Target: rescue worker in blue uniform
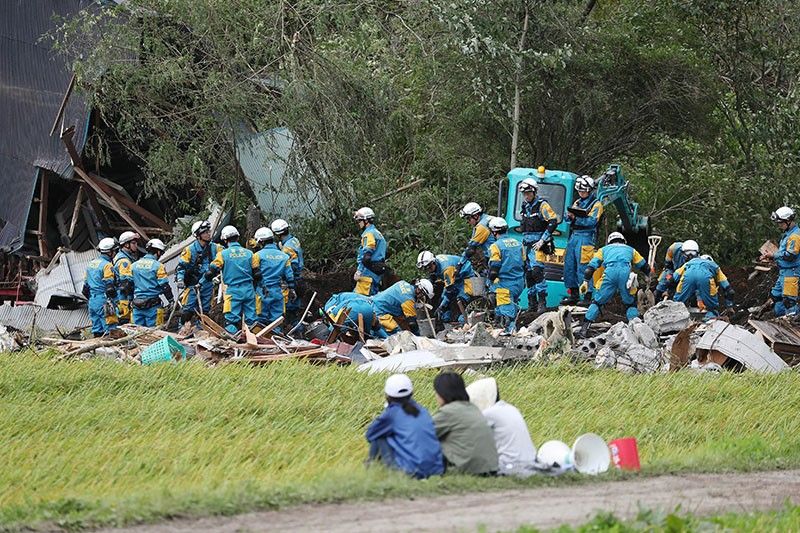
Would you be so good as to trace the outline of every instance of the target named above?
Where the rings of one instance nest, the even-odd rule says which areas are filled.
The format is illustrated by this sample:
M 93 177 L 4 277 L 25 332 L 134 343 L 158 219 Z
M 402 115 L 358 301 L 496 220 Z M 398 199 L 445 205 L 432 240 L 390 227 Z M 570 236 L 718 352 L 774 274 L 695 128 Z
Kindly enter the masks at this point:
M 576 180 L 575 189 L 579 197 L 573 204 L 573 208 L 578 209 L 586 213 L 585 217 L 568 211 L 567 216 L 570 226 L 570 232 L 565 255 L 564 274 L 564 283 L 569 295 L 561 301 L 561 305 L 576 305 L 580 299 L 578 288 L 583 279 L 583 275 L 588 264 L 594 255 L 599 224 L 604 211 L 604 207 L 595 194 L 595 182 L 590 176 L 584 175 Z M 587 300 L 591 298 L 591 291 L 586 296 Z
M 117 327 L 118 321 L 116 301 L 117 297 L 117 283 L 112 261 L 117 245 L 116 240 L 112 238 L 103 238 L 98 245 L 99 256 L 88 263 L 86 274 L 86 278 L 83 286 L 82 293 L 88 300 L 88 308 L 92 326 L 93 337 L 101 337 Z
M 437 311 L 444 322 L 450 322 L 453 316 L 463 324 L 464 318 L 460 309 L 469 302 L 475 294 L 482 293 L 483 287 L 473 287 L 476 275 L 470 262 L 462 263 L 460 256 L 442 254 L 434 256 L 432 252 L 426 250 L 419 254 L 417 260 L 417 268 L 429 274 L 429 279 L 435 284 L 438 280 L 443 282 L 443 291 Z
M 374 225 L 374 211 L 368 207 L 363 207 L 355 213 L 354 218 L 362 232 L 360 245 L 357 255 L 357 269 L 354 275 L 355 286 L 354 292 L 367 296 L 371 296 L 378 293 L 383 275 L 386 269 L 386 261 L 387 245 L 384 238 Z
M 627 245 L 624 236 L 620 233 L 614 232 L 608 236 L 607 245 L 598 250 L 589 264 L 584 274 L 584 281 L 579 288 L 581 293 L 585 294 L 596 270 L 602 267 L 604 269 L 598 286 L 593 295 L 593 300 L 587 311 L 579 336 L 585 337 L 592 322 L 596 321 L 599 316 L 602 306 L 609 302 L 617 292 L 626 308 L 626 318 L 628 322 L 639 315 L 635 295 L 638 288 L 638 283 L 634 269 L 640 270 L 646 275 L 650 273 L 651 269 L 644 258 L 633 248 Z
M 323 311 L 332 324 L 337 324 L 344 312 L 347 316 L 339 326 L 346 333 L 352 334 L 355 339 L 360 339 L 359 331 L 359 315 L 364 329 L 360 334 L 382 338 L 388 337 L 378 323 L 372 298 L 353 292 L 343 292 L 332 295 L 323 306 Z
M 182 308 L 181 320 L 185 323 L 191 321 L 198 312 L 208 313 L 211 306 L 214 288 L 213 280 L 205 276 L 209 269 L 209 265 L 222 249 L 219 244 L 211 242 L 211 224 L 207 221 L 196 221 L 192 227 L 192 233 L 197 240 L 183 249 L 176 270 L 176 284 Z
M 119 250 L 115 256 L 113 261 L 118 287 L 118 299 L 117 304 L 119 312 L 119 324 L 128 324 L 131 320 L 131 301 L 133 297 L 133 279 L 131 269 L 132 264 L 138 259 L 139 253 L 138 243 L 140 236 L 136 233 L 132 231 L 126 231 L 121 234 L 119 238 Z
M 494 216 L 490 222 L 490 228 L 496 240 L 490 247 L 489 258 L 489 270 L 488 279 L 491 284 L 489 289 L 495 308 L 495 315 L 498 326 L 503 327 L 508 333 L 516 330 L 516 317 L 519 310 L 518 301 L 521 294 L 524 289 L 525 267 L 525 249 L 521 242 L 507 235 L 508 225 L 504 218 Z
M 291 234 L 289 223 L 282 219 L 277 219 L 271 223 L 270 228 L 272 232 L 280 250 L 289 255 L 295 283 L 295 291 L 294 298 L 289 298 L 289 294 L 288 289 L 285 294 L 286 300 L 286 317 L 288 322 L 293 326 L 299 321 L 302 308 L 302 300 L 305 289 L 303 278 L 304 262 L 303 250 L 299 239 Z
M 673 281 L 674 272 L 686 263 L 687 258 L 683 251 L 684 242 L 673 242 L 667 249 L 664 261 L 664 268 L 659 276 L 657 285 L 654 294 L 656 303 L 665 299 L 674 297 L 674 290 L 676 285 Z M 697 243 L 694 241 L 686 241 L 688 242 Z
M 552 238 L 559 221 L 558 216 L 546 200 L 537 194 L 539 184 L 532 178 L 526 178 L 519 184 L 519 189 L 523 196 L 520 213 L 521 218 L 520 229 L 523 234 L 523 243 L 526 254 L 526 268 L 525 279 L 528 290 L 528 306 L 530 310 L 535 310 L 539 313 L 545 312 L 547 308 L 547 284 L 544 271 L 544 262 L 547 255 L 553 253 L 554 249 Z
M 688 259 L 686 263 L 674 272 L 673 282 L 677 285 L 674 300 L 689 305 L 692 299 L 696 297 L 706 309 L 705 319 L 719 317 L 720 300 L 719 295 L 720 290 L 724 294 L 729 306 L 733 306 L 734 291 L 727 278 L 716 262 L 708 255 L 697 257 L 698 250 L 690 245 L 690 240 L 683 245 L 683 250 Z
M 255 253 L 260 271 L 260 278 L 256 292 L 257 303 L 256 307 L 258 319 L 263 325 L 267 325 L 284 315 L 286 305 L 283 292 L 285 286 L 290 300 L 296 299 L 295 290 L 295 280 L 290 256 L 279 249 L 274 241 L 274 234 L 270 229 L 263 227 L 257 230 L 254 237 L 261 249 Z M 280 327 L 273 330 L 279 332 Z
M 776 317 L 795 314 L 800 310 L 798 303 L 798 281 L 800 277 L 800 230 L 795 221 L 795 211 L 787 206 L 783 206 L 771 214 L 771 219 L 783 233 L 777 252 L 765 254 L 762 259 L 774 260 L 779 268 L 779 277 L 771 291 L 770 298 L 773 303 L 773 310 Z
M 210 282 L 218 273 L 222 272 L 222 281 L 226 288 L 223 298 L 223 311 L 225 319 L 225 329 L 230 333 L 235 335 L 240 332 L 242 320 L 250 327 L 256 322 L 257 318 L 256 314 L 255 285 L 259 282 L 260 274 L 259 256 L 242 246 L 238 241 L 240 236 L 238 230 L 232 226 L 225 226 L 222 230 L 220 237 L 225 246 L 217 255 L 210 264 L 208 270 L 205 274 L 205 279 Z
M 167 246 L 159 239 L 152 239 L 145 245 L 146 255 L 132 264 L 132 271 L 134 283 L 133 306 L 133 324 L 150 327 L 162 326 L 166 318 L 166 309 L 173 299 L 173 294 L 164 265 L 159 260 Z M 162 295 L 167 306 L 162 305 Z
M 489 222 L 492 217 L 484 212 L 482 207 L 477 202 L 469 202 L 464 206 L 460 212 L 460 216 L 465 219 L 468 223 L 473 228 L 471 236 L 466 247 L 462 253 L 458 267 L 459 271 L 464 264 L 472 262 L 481 272 L 485 272 L 486 264 L 488 260 L 490 245 L 495 241 L 489 228 Z M 482 254 L 476 254 L 479 250 Z
M 372 298 L 375 311 L 379 322 L 386 335 L 391 335 L 400 331 L 401 327 L 396 319 L 403 318 L 409 330 L 415 334 L 419 334 L 416 305 L 417 301 L 425 302 L 433 299 L 434 292 L 432 283 L 426 279 L 421 279 L 416 281 L 414 285 L 402 280 L 397 282 L 387 289 L 379 293 Z

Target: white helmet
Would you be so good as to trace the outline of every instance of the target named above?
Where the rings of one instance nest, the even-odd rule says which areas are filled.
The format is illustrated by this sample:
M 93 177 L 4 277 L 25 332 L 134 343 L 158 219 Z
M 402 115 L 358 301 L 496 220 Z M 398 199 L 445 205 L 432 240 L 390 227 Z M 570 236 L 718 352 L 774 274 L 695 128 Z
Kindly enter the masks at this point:
M 110 252 L 117 247 L 117 243 L 115 239 L 111 237 L 107 237 L 100 240 L 98 244 L 98 249 L 101 253 L 106 252 Z
M 371 221 L 374 219 L 375 215 L 374 211 L 368 207 L 362 207 L 356 211 L 354 215 L 354 219 L 358 221 Z
M 475 202 L 469 202 L 464 206 L 460 212 L 460 217 L 465 218 L 472 216 L 476 216 L 482 214 L 483 210 L 479 204 Z
M 435 257 L 433 253 L 426 250 L 419 253 L 416 264 L 417 268 L 422 269 L 427 267 L 435 261 Z
M 270 240 L 272 240 L 274 237 L 273 231 L 266 227 L 262 227 L 255 231 L 254 236 L 255 240 L 260 242 Z
M 488 224 L 490 231 L 494 232 L 506 230 L 508 229 L 508 225 L 505 219 L 501 217 L 493 217 L 489 220 Z
M 518 186 L 518 189 L 522 192 L 532 192 L 536 193 L 538 189 L 538 183 L 532 178 L 526 178 L 522 180 Z
M 211 225 L 209 221 L 205 220 L 203 221 L 198 221 L 193 224 L 191 230 L 192 234 L 196 236 L 206 231 L 211 231 Z
M 416 290 L 424 292 L 428 300 L 431 300 L 434 296 L 434 289 L 432 283 L 427 279 L 419 279 L 415 284 Z
M 119 240 L 119 245 L 124 245 L 132 241 L 138 240 L 140 237 L 137 232 L 129 231 L 125 231 L 120 235 Z
M 778 209 L 772 213 L 770 217 L 773 222 L 789 222 L 795 219 L 795 211 L 791 208 L 787 206 L 783 206 Z
M 611 244 L 615 242 L 620 242 L 624 244 L 628 243 L 627 242 L 623 234 L 619 232 L 613 232 L 608 236 L 607 240 L 607 244 Z
M 164 242 L 159 239 L 152 239 L 148 241 L 146 245 L 146 249 L 154 248 L 163 252 L 166 248 Z
M 700 258 L 709 261 L 714 262 L 714 257 L 709 254 L 704 254 L 700 256 Z
M 392 374 L 386 381 L 384 391 L 387 396 L 394 398 L 403 398 L 413 394 L 413 386 L 409 377 L 404 374 Z
M 290 226 L 285 220 L 281 219 L 277 219 L 271 223 L 270 227 L 272 232 L 277 235 L 280 235 L 288 231 Z
M 239 237 L 240 235 L 238 231 L 234 226 L 228 225 L 223 228 L 221 232 L 221 239 L 224 241 L 230 240 L 228 239 Z
M 592 177 L 587 175 L 583 175 L 576 180 L 575 189 L 580 192 L 590 192 L 594 189 L 595 183 Z
M 699 253 L 699 246 L 697 242 L 693 240 L 686 240 L 682 245 L 682 250 L 685 256 L 697 256 Z

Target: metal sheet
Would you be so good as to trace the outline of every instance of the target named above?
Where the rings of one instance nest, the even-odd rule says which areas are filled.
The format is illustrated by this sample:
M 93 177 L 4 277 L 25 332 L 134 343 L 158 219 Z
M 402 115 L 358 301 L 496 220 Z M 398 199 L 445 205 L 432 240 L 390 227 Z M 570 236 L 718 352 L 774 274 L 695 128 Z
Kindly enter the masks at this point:
M 88 308 L 82 308 L 74 310 L 56 310 L 48 309 L 35 305 L 21 305 L 13 306 L 6 304 L 0 306 L 0 324 L 20 330 L 29 331 L 35 323 L 37 329 L 44 331 L 56 331 L 69 332 L 81 328 L 89 327 L 91 323 L 88 312 Z
M 715 350 L 745 365 L 746 368 L 757 371 L 770 373 L 779 372 L 790 367 L 758 337 L 742 328 L 720 320 L 714 320 L 709 324 L 709 328 L 698 343 L 698 349 Z
M 265 132 L 237 134 L 237 155 L 242 171 L 256 197 L 259 207 L 268 218 L 281 217 L 289 219 L 306 218 L 312 216 L 321 206 L 321 192 L 309 179 L 295 179 L 299 175 L 303 175 L 306 171 L 305 165 L 294 151 L 294 140 L 292 132 L 286 128 L 275 128 Z
M 52 296 L 80 296 L 85 278 L 86 269 L 89 262 L 99 256 L 97 250 L 89 250 L 84 252 L 62 252 L 59 257 L 57 265 L 48 272 L 44 269 L 38 272 L 36 276 L 37 290 L 34 300 L 35 304 L 42 307 L 48 307 Z

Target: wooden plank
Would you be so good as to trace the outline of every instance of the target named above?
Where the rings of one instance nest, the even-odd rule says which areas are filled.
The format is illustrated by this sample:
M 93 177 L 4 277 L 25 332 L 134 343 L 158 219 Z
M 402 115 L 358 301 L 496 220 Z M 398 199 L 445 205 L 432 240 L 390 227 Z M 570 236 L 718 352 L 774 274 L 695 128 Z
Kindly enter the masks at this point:
M 172 232 L 172 227 L 164 220 L 139 205 L 124 194 L 103 182 L 101 177 L 93 173 L 88 173 L 92 178 L 108 194 L 114 197 L 123 205 L 135 212 L 143 218 L 147 220 L 166 231 Z
M 284 320 L 284 316 L 280 316 L 280 317 L 262 329 L 259 333 L 254 336 L 257 338 L 259 338 L 269 333 L 275 328 L 282 324 Z
M 84 170 L 77 166 L 73 166 L 74 171 L 82 178 L 83 182 L 87 184 L 117 212 L 143 239 L 148 240 L 150 238 L 141 226 L 131 218 L 127 211 L 119 204 L 114 196 L 106 193 L 100 185 L 87 174 Z
M 49 135 L 52 137 L 54 134 L 62 117 L 68 101 L 75 84 L 76 79 L 76 75 L 73 73 L 66 91 L 63 97 Z
M 39 176 L 40 184 L 38 228 L 38 242 L 40 255 L 47 258 L 49 255 L 46 239 L 47 212 L 49 196 L 49 177 L 47 171 L 39 170 Z
M 70 223 L 69 230 L 67 235 L 71 245 L 74 235 L 77 224 L 81 206 L 83 202 L 84 190 L 83 186 L 79 185 Z

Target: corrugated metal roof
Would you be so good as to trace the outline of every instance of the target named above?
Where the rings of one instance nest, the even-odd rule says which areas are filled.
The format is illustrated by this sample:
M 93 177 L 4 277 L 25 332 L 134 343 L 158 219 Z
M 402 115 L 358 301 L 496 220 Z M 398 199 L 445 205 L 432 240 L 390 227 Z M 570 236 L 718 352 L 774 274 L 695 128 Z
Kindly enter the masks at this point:
M 55 29 L 61 17 L 67 17 L 92 4 L 91 0 L 6 0 L 0 4 L 0 116 L 0 186 L 3 200 L 0 204 L 0 250 L 16 251 L 23 245 L 25 227 L 40 167 L 70 178 L 72 170 L 71 163 L 58 134 L 51 137 L 49 133 L 57 115 L 71 76 L 66 59 L 51 50 L 47 40 L 41 40 L 42 36 Z M 63 114 L 63 122 L 66 127 L 74 125 L 78 131 L 74 141 L 78 150 L 82 149 L 88 124 L 89 109 L 77 91 L 73 91 Z
M 91 321 L 88 312 L 88 308 L 82 308 L 74 310 L 56 310 L 44 308 L 36 305 L 19 305 L 13 306 L 8 304 L 0 305 L 0 324 L 24 331 L 29 331 L 35 323 L 36 328 L 43 331 L 55 331 L 70 332 L 77 329 L 91 326 Z
M 292 132 L 286 128 L 276 128 L 264 132 L 256 133 L 237 133 L 237 156 L 243 173 L 255 195 L 260 209 L 269 218 L 281 217 L 295 219 L 312 217 L 321 206 L 321 193 L 308 179 L 296 180 L 296 176 L 306 173 L 306 166 L 294 151 L 294 138 Z
M 36 275 L 37 290 L 34 300 L 35 304 L 44 307 L 48 307 L 52 296 L 67 296 L 80 295 L 84 283 L 86 270 L 88 263 L 99 255 L 96 250 L 89 250 L 84 252 L 77 253 L 72 251 L 60 253 L 57 265 L 49 271 L 42 269 Z

